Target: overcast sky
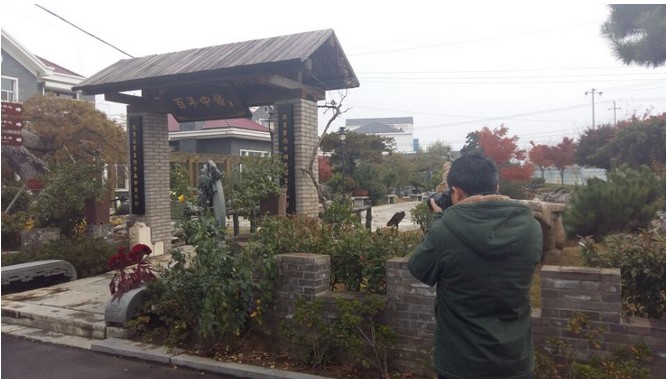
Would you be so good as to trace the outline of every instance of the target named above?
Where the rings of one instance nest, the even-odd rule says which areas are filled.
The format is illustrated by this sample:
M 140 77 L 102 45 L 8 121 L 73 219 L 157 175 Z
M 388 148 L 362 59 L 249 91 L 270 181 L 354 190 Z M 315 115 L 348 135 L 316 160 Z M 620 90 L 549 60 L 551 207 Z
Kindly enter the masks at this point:
M 565 136 L 575 137 L 592 125 L 591 89 L 595 88 L 595 118 L 596 124 L 613 123 L 615 102 L 617 120 L 634 114 L 665 112 L 665 68 L 629 67 L 617 62 L 599 29 L 609 12 L 607 5 L 590 2 L 472 2 L 432 1 L 196 1 L 182 2 L 119 0 L 113 2 L 46 0 L 39 4 L 99 38 L 136 57 L 329 28 L 334 30 L 361 84 L 359 88 L 349 90 L 344 103 L 349 110 L 333 124 L 338 129 L 349 118 L 414 117 L 415 135 L 423 148 L 439 139 L 457 150 L 464 144 L 467 133 L 486 126 L 492 129 L 504 124 L 512 135 L 519 135 L 521 147 L 527 148 L 529 142 L 555 144 Z M 21 1 L 4 1 L 1 6 L 0 26 L 31 52 L 85 76 L 89 76 L 127 56 L 78 30 L 29 2 Z M 111 114 L 120 112 L 123 107 L 110 105 L 104 110 Z M 332 91 L 327 98 L 339 99 L 339 94 Z M 325 125 L 325 116 L 320 114 L 320 126 Z

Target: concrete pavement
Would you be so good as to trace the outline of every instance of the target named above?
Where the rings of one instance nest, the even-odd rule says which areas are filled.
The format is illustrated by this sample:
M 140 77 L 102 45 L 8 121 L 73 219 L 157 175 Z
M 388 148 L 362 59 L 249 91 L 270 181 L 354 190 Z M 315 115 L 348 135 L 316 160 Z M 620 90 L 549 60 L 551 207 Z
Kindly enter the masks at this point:
M 210 359 L 190 355 L 176 349 L 171 351 L 161 346 L 156 346 L 125 339 L 126 329 L 108 326 L 104 322 L 105 307 L 110 298 L 108 285 L 113 273 L 107 273 L 101 275 L 43 288 L 2 296 L 1 319 L 1 333 L 74 347 L 187 367 L 244 378 L 323 378 L 317 376 L 242 364 L 222 362 Z M 396 212 L 405 211 L 406 215 L 399 225 L 399 230 L 413 230 L 418 228 L 410 219 L 410 209 L 417 205 L 416 201 L 396 204 L 377 206 L 372 209 L 372 228 L 385 227 L 387 222 Z M 163 265 L 169 262 L 169 254 L 153 258 L 156 264 Z

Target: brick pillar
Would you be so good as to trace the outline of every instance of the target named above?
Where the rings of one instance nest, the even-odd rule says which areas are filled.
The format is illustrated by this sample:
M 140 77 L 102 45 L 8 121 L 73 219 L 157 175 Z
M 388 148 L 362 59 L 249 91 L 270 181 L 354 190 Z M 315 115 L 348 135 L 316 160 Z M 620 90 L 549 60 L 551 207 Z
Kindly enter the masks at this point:
M 275 316 L 279 319 L 283 319 L 289 317 L 294 314 L 296 301 L 301 298 L 310 301 L 314 300 L 317 295 L 328 292 L 330 283 L 331 271 L 330 255 L 322 255 L 299 253 L 277 255 L 276 257 L 279 273 L 279 279 L 276 290 L 275 305 Z
M 128 106 L 128 117 L 137 116 L 142 117 L 143 133 L 144 183 L 145 205 L 145 214 L 137 216 L 137 221 L 145 223 L 151 230 L 151 239 L 156 255 L 166 252 L 171 248 L 171 215 L 169 194 L 170 182 L 170 152 L 168 140 L 167 114 L 145 113 Z
M 432 359 L 434 343 L 433 336 L 435 329 L 434 303 L 436 294 L 436 288 L 427 286 L 414 278 L 408 269 L 408 257 L 400 257 L 387 260 L 387 300 L 385 308 L 385 316 L 388 324 L 398 335 L 398 343 L 393 354 L 392 364 L 397 367 L 412 371 L 433 372 Z
M 302 99 L 294 99 L 284 102 L 280 102 L 273 105 L 277 106 L 287 104 L 291 104 L 293 108 L 294 122 L 294 131 L 295 163 L 296 169 L 294 174 L 294 178 L 296 186 L 296 212 L 299 214 L 305 214 L 314 217 L 318 217 L 318 203 L 317 191 L 308 175 L 303 172 L 309 165 L 312 152 L 319 140 L 318 133 L 318 112 L 317 103 L 313 101 Z M 315 159 L 313 166 L 313 174 L 318 178 L 318 163 Z M 274 151 L 278 151 L 277 146 L 277 141 L 274 141 Z

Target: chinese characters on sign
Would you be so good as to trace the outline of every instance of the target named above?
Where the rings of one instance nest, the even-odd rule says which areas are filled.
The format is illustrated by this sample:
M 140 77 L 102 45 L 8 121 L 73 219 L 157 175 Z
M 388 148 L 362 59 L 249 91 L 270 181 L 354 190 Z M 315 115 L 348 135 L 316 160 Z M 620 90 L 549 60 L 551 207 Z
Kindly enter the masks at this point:
M 280 182 L 281 186 L 287 188 L 287 214 L 296 214 L 296 191 L 295 174 L 296 170 L 295 161 L 294 134 L 294 122 L 292 105 L 282 105 L 278 107 L 278 146 L 281 162 L 286 165 L 287 170 Z
M 131 210 L 133 214 L 145 214 L 144 171 L 143 146 L 142 116 L 132 116 L 128 118 L 128 133 L 130 149 L 130 163 L 129 161 Z
M 15 134 L 5 133 L 3 132 L 1 136 L 1 144 L 5 146 L 22 146 L 23 142 L 23 140 L 20 134 Z
M 23 139 L 20 132 L 25 123 L 23 116 L 23 105 L 19 103 L 7 102 L 2 102 L 1 115 L 2 115 L 1 134 L 2 138 L 0 143 L 4 146 L 22 146 L 23 142 Z
M 183 122 L 209 120 L 214 119 L 247 118 L 251 117 L 249 110 L 239 98 L 233 87 L 222 85 L 210 85 L 204 86 L 181 88 L 170 88 L 161 92 L 161 96 L 167 107 L 177 121 Z

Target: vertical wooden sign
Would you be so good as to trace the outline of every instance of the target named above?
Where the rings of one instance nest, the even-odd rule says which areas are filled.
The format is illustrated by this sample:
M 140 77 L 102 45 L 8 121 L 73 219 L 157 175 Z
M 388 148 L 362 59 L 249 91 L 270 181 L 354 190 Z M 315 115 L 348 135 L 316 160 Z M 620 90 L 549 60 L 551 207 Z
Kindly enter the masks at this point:
M 130 187 L 131 209 L 131 214 L 145 214 L 145 194 L 144 171 L 143 142 L 142 116 L 130 116 L 128 119 L 128 127 L 130 151 Z
M 287 171 L 280 182 L 280 185 L 287 188 L 287 214 L 296 214 L 296 186 L 295 177 L 296 173 L 295 152 L 293 106 L 290 104 L 278 106 L 278 147 L 281 161 L 286 165 Z

